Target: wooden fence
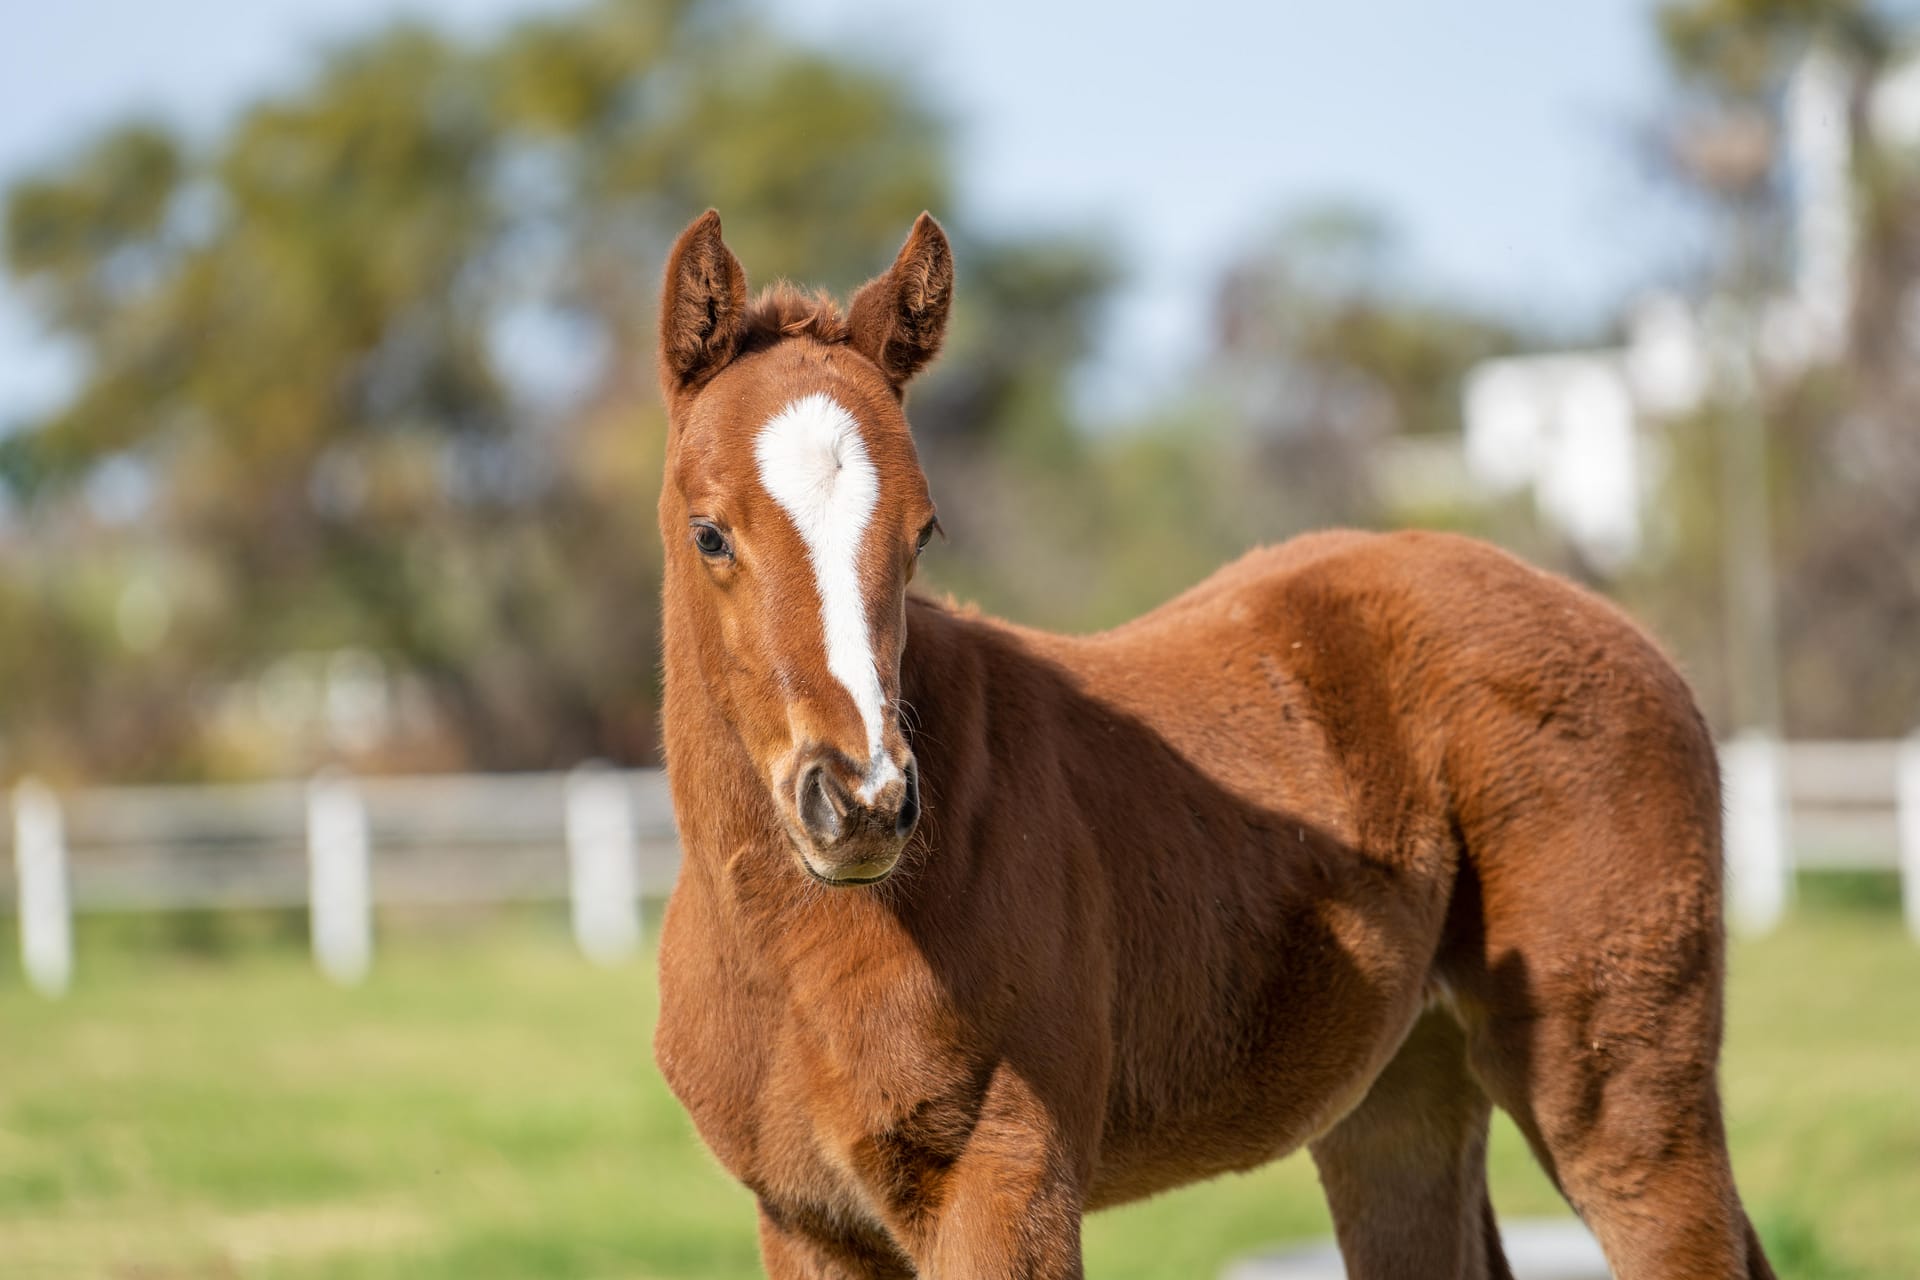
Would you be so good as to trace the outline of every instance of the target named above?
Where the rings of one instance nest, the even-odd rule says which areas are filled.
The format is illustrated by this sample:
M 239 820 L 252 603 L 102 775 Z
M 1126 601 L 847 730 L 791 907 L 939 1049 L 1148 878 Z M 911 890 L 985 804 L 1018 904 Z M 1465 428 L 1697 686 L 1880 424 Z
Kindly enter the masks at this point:
M 607 962 L 631 953 L 639 941 L 639 902 L 671 888 L 679 856 L 665 780 L 657 771 L 615 771 L 588 766 L 566 773 L 360 779 L 328 774 L 311 780 L 193 787 L 102 787 L 59 794 L 29 779 L 12 794 L 11 876 L 0 877 L 0 899 L 14 899 L 25 975 L 39 991 L 58 995 L 71 981 L 74 913 L 277 907 L 305 908 L 316 961 L 331 978 L 348 983 L 364 975 L 373 957 L 373 906 L 567 901 L 577 942 L 590 957 Z M 1790 907 L 1797 871 L 1868 870 L 1898 872 L 1908 927 L 1920 939 L 1920 741 L 1775 743 L 1748 737 L 1724 744 L 1730 917 L 1737 928 L 1757 933 L 1773 927 Z

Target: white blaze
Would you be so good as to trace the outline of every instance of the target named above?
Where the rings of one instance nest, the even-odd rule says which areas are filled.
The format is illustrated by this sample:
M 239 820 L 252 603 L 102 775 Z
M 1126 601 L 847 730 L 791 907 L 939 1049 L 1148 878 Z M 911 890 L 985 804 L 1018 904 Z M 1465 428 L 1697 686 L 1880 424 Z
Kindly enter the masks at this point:
M 859 577 L 859 553 L 878 495 L 877 476 L 854 417 L 830 396 L 817 392 L 790 403 L 763 426 L 756 440 L 756 459 L 761 483 L 793 522 L 808 551 L 820 599 L 828 668 L 851 695 L 868 733 L 868 775 L 859 792 L 864 803 L 898 773 L 881 744 L 883 699 Z

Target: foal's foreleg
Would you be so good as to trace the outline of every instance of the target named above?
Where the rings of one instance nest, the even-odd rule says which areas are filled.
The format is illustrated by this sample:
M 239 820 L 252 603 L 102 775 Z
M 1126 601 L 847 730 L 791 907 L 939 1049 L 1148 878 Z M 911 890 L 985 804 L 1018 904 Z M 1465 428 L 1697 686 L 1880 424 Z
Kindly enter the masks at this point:
M 963 1152 L 942 1180 L 937 1209 L 900 1231 L 922 1277 L 965 1277 L 969 1280 L 1083 1280 L 1080 1233 L 1086 1171 L 1085 1148 L 1064 1134 L 1060 1120 L 1026 1083 L 1005 1070 L 994 1079 L 985 1106 Z
M 931 1241 L 919 1274 L 934 1277 L 977 1277 L 981 1280 L 1083 1280 L 1080 1236 L 1081 1201 L 1078 1192 L 1034 1170 L 984 1162 L 957 1172 L 951 1201 Z
M 769 1280 L 913 1280 L 914 1270 L 882 1232 L 860 1230 L 816 1218 L 773 1211 L 763 1203 L 759 1213 L 759 1231 L 763 1267 Z
M 1436 1010 L 1424 1014 L 1360 1104 L 1310 1147 L 1334 1216 L 1338 1241 L 1349 1275 L 1356 1280 L 1510 1280 L 1487 1194 L 1485 1156 L 1491 1103 L 1467 1070 L 1465 1035 L 1448 1014 Z

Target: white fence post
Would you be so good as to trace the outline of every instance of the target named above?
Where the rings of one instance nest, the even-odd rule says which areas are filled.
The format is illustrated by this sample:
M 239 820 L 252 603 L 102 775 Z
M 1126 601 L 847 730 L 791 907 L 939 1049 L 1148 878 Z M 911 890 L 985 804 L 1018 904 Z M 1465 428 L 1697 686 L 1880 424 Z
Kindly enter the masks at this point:
M 343 984 L 357 983 L 366 975 L 371 959 L 372 936 L 368 824 L 364 803 L 354 782 L 344 775 L 324 774 L 310 781 L 307 798 L 307 828 L 311 943 L 315 960 L 326 977 Z
M 1899 871 L 1904 914 L 1910 934 L 1920 942 L 1920 731 L 1900 743 L 1897 756 L 1896 813 L 1899 828 Z
M 585 764 L 568 774 L 565 799 L 565 823 L 569 860 L 572 924 L 577 943 L 589 958 L 604 965 L 618 962 L 636 951 L 640 936 L 634 815 L 627 781 L 622 775 L 607 768 Z
M 1725 742 L 1721 752 L 1727 806 L 1725 837 L 1731 923 L 1746 934 L 1764 934 L 1779 924 L 1793 893 L 1793 859 L 1788 837 L 1782 744 L 1765 733 L 1745 732 Z
M 63 824 L 57 799 L 47 785 L 28 777 L 19 782 L 13 794 L 14 839 L 21 951 L 24 970 L 31 985 L 45 997 L 59 997 L 68 989 L 72 968 L 72 931 Z

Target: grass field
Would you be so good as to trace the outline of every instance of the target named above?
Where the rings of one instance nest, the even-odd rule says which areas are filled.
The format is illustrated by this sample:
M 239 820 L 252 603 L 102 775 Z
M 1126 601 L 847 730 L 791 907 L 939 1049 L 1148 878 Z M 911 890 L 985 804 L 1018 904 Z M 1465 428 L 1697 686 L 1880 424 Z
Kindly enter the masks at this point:
M 651 1066 L 649 1040 L 655 997 L 650 965 L 598 970 L 577 959 L 554 922 L 523 920 L 479 928 L 387 929 L 372 979 L 357 991 L 325 986 L 284 930 L 237 941 L 223 924 L 165 944 L 95 929 L 84 934 L 77 988 L 63 1003 L 45 1003 L 22 991 L 15 970 L 0 970 L 0 1278 L 407 1277 L 412 1280 L 542 1277 L 740 1277 L 757 1275 L 750 1202 L 706 1156 Z M 1805 911 L 1780 935 L 1736 947 L 1725 1074 L 1736 1161 L 1749 1204 L 1787 1277 L 1920 1276 L 1920 952 L 1887 911 L 1832 908 Z M 1093 1218 L 1086 1241 L 1091 1276 L 1210 1278 L 1224 1260 L 1258 1246 L 1329 1229 L 1310 1165 L 1298 1156 L 1249 1177 L 1229 1179 Z M 1558 1213 L 1561 1207 L 1503 1120 L 1494 1155 L 1496 1201 L 1503 1213 Z

